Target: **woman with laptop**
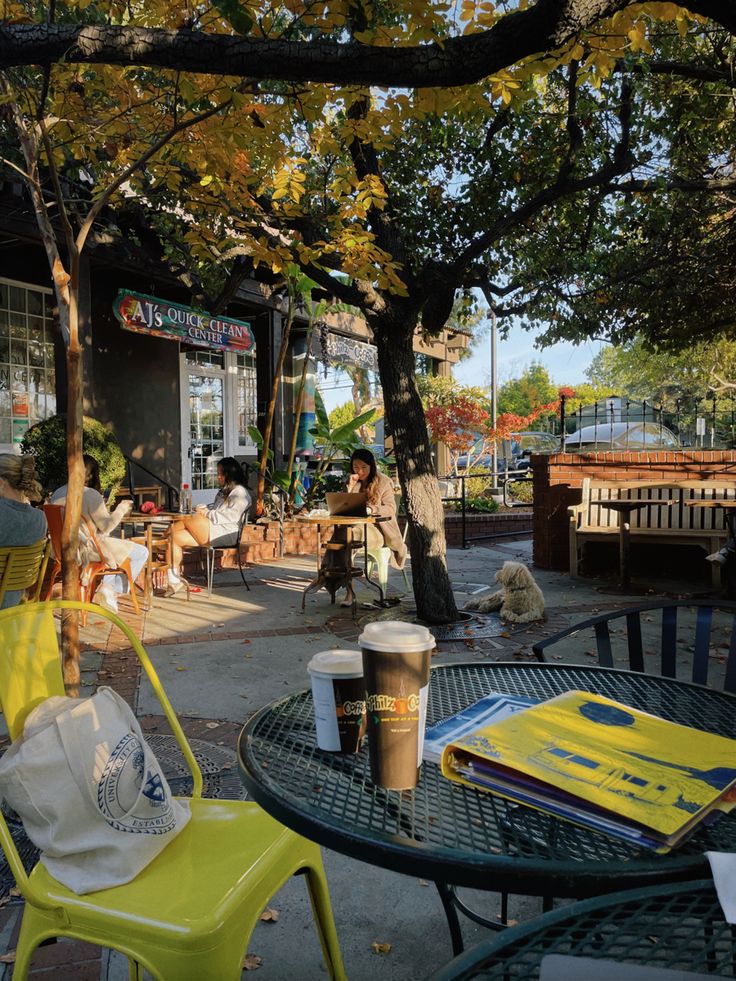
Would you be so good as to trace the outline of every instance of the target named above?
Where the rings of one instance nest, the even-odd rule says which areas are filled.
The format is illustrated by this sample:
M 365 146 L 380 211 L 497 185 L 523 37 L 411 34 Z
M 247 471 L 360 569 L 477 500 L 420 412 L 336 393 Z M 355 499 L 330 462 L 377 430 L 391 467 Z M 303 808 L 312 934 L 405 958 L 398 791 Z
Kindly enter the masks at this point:
M 365 526 L 369 548 L 388 547 L 392 553 L 392 564 L 399 569 L 403 568 L 407 555 L 407 549 L 402 537 L 396 515 L 396 502 L 393 483 L 389 477 L 377 471 L 376 459 L 371 452 L 363 447 L 353 451 L 350 462 L 351 471 L 347 485 L 347 493 L 365 495 L 365 513 L 369 516 L 380 516 L 388 519 L 377 524 Z M 351 563 L 350 548 L 328 550 L 325 556 L 325 562 L 334 569 L 348 568 Z M 338 526 L 330 542 L 334 545 L 347 540 L 346 529 Z M 345 602 L 349 606 L 351 599 L 349 595 Z M 359 535 L 354 534 L 355 541 Z M 356 527 L 355 532 L 362 530 Z

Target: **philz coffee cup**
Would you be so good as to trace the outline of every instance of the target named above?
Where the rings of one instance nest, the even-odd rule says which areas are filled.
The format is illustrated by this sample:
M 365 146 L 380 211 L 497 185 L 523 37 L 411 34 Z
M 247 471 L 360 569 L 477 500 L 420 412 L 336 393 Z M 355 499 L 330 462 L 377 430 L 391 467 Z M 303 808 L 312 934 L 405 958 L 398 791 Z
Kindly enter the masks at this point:
M 330 650 L 314 654 L 307 667 L 311 677 L 315 720 L 318 747 L 323 750 L 346 753 L 356 753 L 360 748 L 365 731 L 365 692 L 363 678 L 361 651 Z
M 367 623 L 358 641 L 362 651 L 370 757 L 371 777 L 374 783 L 384 788 L 400 790 L 413 788 L 417 784 L 422 757 L 428 692 L 430 656 L 435 646 L 435 639 L 426 627 L 399 621 Z

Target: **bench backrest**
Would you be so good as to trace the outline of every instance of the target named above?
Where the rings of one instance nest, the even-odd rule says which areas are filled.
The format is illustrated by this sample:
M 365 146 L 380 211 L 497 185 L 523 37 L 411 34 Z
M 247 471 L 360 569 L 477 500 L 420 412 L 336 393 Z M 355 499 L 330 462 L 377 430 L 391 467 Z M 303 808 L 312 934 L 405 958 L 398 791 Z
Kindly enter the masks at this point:
M 724 509 L 687 506 L 685 502 L 689 500 L 736 500 L 736 482 L 698 480 L 675 482 L 661 482 L 643 481 L 619 482 L 598 480 L 587 478 L 583 484 L 581 525 L 596 527 L 619 527 L 620 514 L 595 503 L 602 500 L 615 500 L 624 498 L 670 500 L 676 502 L 670 506 L 651 507 L 632 512 L 629 521 L 632 529 L 639 528 L 689 530 L 710 530 L 725 531 L 726 526 Z

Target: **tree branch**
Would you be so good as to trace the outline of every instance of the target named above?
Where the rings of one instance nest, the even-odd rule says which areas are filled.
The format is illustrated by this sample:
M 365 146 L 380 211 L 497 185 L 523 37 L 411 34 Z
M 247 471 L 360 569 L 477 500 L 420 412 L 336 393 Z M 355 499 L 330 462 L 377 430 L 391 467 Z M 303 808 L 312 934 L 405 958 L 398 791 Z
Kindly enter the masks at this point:
M 631 4 L 631 0 L 539 0 L 529 9 L 506 14 L 489 30 L 424 45 L 387 47 L 350 42 L 273 40 L 186 30 L 175 31 L 137 27 L 69 24 L 7 24 L 0 28 L 0 68 L 33 64 L 41 66 L 56 62 L 147 66 L 214 75 L 250 76 L 258 79 L 407 87 L 464 85 L 475 82 L 533 55 L 559 49 L 578 36 L 580 32 Z M 735 17 L 722 0 L 690 0 L 689 9 L 709 7 L 707 16 L 727 27 Z

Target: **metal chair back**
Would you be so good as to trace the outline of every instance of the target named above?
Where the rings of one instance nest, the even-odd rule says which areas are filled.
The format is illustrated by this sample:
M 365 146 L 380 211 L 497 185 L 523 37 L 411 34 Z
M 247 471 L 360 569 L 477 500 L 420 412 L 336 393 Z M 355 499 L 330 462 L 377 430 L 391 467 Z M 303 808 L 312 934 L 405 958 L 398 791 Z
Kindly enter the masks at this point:
M 7 546 L 0 548 L 0 607 L 8 591 L 23 591 L 35 586 L 34 600 L 38 600 L 50 553 L 50 542 L 46 537 L 28 546 Z
M 211 596 L 216 552 L 225 550 L 235 548 L 237 553 L 238 565 L 242 581 L 248 591 L 250 591 L 250 587 L 245 577 L 240 546 L 244 530 L 248 523 L 248 507 L 243 512 L 239 520 L 237 532 L 236 543 L 227 545 L 213 545 L 209 544 L 203 547 L 205 552 L 208 596 Z
M 593 632 L 599 664 L 605 667 L 621 667 L 616 662 L 617 653 L 628 658 L 628 668 L 633 671 L 655 673 L 672 678 L 678 677 L 678 662 L 683 662 L 683 649 L 678 650 L 678 643 L 683 643 L 690 657 L 690 681 L 707 686 L 714 648 L 725 665 L 723 690 L 736 693 L 736 603 L 724 601 L 704 602 L 689 600 L 673 600 L 604 613 L 576 624 L 534 645 L 532 650 L 539 661 L 545 662 L 548 650 L 566 639 L 584 632 Z M 642 623 L 652 622 L 661 615 L 657 643 L 650 638 L 645 644 Z M 694 613 L 694 622 L 687 622 L 687 611 Z M 725 621 L 718 616 L 714 623 L 714 613 L 720 612 L 726 615 Z M 716 624 L 722 636 L 715 636 Z

